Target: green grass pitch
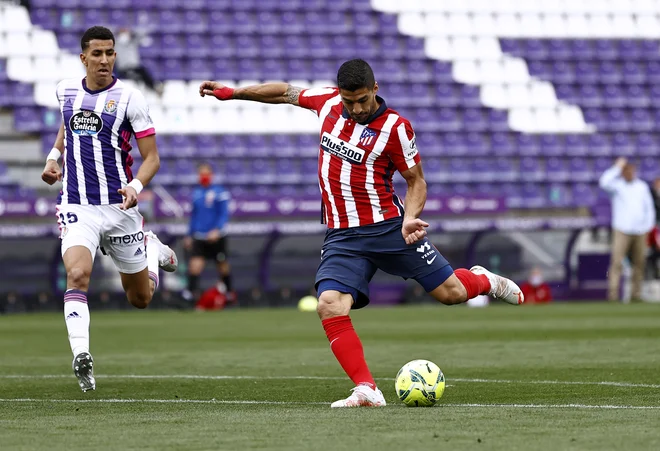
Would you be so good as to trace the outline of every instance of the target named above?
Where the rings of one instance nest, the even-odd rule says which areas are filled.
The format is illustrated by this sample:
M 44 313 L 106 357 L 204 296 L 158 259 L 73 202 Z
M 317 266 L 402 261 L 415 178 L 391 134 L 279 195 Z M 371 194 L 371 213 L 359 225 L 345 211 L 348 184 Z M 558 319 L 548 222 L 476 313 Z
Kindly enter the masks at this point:
M 347 396 L 352 385 L 334 359 L 316 315 L 292 310 L 234 310 L 212 313 L 149 311 L 95 313 L 92 308 L 91 335 L 98 390 L 82 394 L 70 368 L 71 358 L 62 313 L 0 317 L 0 450 L 13 450 L 370 450 L 435 449 L 458 450 L 660 450 L 660 305 L 630 305 L 580 304 L 516 307 L 498 305 L 483 309 L 435 306 L 383 308 L 372 307 L 353 313 L 353 322 L 364 343 L 367 360 L 389 404 L 386 408 L 358 409 L 329 409 L 330 402 Z M 403 363 L 418 358 L 432 360 L 444 371 L 448 386 L 441 401 L 433 408 L 407 408 L 396 400 L 392 379 Z

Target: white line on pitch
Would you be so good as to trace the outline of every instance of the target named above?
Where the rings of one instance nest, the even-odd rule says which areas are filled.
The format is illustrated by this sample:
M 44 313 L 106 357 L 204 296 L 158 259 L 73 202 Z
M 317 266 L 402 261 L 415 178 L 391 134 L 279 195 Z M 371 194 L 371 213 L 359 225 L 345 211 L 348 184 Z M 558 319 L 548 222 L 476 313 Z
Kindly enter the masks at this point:
M 261 376 L 239 375 L 138 375 L 134 374 L 118 375 L 96 375 L 96 377 L 106 379 L 197 379 L 220 380 L 243 379 L 266 380 L 346 380 L 346 377 L 321 376 Z M 660 384 L 653 384 L 607 381 L 570 381 L 548 380 L 518 380 L 496 379 L 468 378 L 447 378 L 447 382 L 487 383 L 522 384 L 577 385 L 596 385 L 620 387 L 641 388 L 652 388 L 656 389 L 660 388 Z M 30 379 L 69 378 L 73 376 L 61 374 L 59 375 L 0 375 L 0 379 Z M 375 378 L 378 380 L 394 380 L 391 378 Z
M 105 403 L 113 404 L 138 403 L 181 404 L 232 404 L 265 405 L 326 405 L 330 404 L 326 402 L 301 402 L 279 401 L 241 400 L 219 400 L 213 399 L 209 400 L 187 399 L 47 399 L 25 398 L 6 398 L 0 400 L 0 402 L 9 403 Z M 486 404 L 464 403 L 440 403 L 436 407 L 447 408 L 520 408 L 543 409 L 596 409 L 619 410 L 655 410 L 660 409 L 660 406 L 603 405 L 567 404 Z M 404 407 L 399 404 L 394 404 L 389 407 Z

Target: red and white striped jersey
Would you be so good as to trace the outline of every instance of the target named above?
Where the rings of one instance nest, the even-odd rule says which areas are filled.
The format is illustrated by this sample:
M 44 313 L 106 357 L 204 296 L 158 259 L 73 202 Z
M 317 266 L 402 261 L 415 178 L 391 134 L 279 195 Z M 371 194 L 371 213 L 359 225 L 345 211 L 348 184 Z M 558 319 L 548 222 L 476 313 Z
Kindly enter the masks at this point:
M 299 96 L 299 106 L 316 111 L 320 121 L 320 144 L 318 168 L 319 182 L 323 203 L 323 216 L 329 228 L 345 228 L 369 225 L 403 215 L 404 211 L 401 199 L 395 194 L 392 179 L 395 169 L 402 173 L 421 162 L 415 142 L 415 136 L 410 122 L 388 107 L 383 99 L 379 97 L 380 108 L 365 124 L 357 124 L 345 111 L 337 88 L 304 89 Z

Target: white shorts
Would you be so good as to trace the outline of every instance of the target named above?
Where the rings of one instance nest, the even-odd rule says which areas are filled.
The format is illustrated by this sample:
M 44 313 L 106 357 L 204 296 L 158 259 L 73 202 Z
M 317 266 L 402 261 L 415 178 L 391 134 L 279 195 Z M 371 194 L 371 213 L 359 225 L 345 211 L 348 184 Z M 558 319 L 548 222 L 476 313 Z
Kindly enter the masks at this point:
M 146 249 L 144 243 L 143 218 L 136 206 L 125 211 L 120 209 L 120 205 L 85 205 L 70 204 L 57 206 L 58 224 L 60 228 L 61 252 L 63 257 L 68 249 L 74 246 L 83 246 L 90 250 L 93 262 L 99 246 L 103 253 L 110 256 L 119 272 L 127 274 L 133 274 L 141 271 L 147 267 Z

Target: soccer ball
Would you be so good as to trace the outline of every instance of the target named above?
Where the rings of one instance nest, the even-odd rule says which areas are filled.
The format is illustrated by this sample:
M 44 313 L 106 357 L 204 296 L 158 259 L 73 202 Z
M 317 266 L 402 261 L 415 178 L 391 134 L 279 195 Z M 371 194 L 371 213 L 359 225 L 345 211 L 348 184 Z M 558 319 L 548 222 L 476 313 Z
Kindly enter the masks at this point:
M 439 398 L 443 395 L 445 388 L 445 377 L 439 367 L 432 362 L 425 360 L 413 360 L 402 367 L 397 374 L 395 382 L 395 386 L 396 394 L 403 403 L 411 407 L 429 407 L 435 404 Z

